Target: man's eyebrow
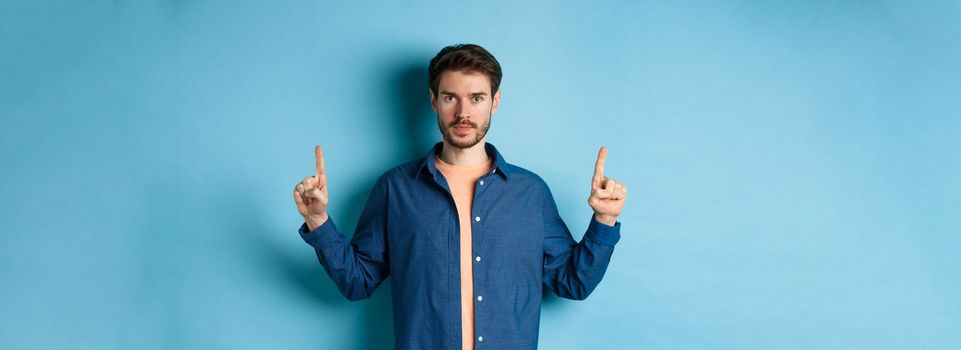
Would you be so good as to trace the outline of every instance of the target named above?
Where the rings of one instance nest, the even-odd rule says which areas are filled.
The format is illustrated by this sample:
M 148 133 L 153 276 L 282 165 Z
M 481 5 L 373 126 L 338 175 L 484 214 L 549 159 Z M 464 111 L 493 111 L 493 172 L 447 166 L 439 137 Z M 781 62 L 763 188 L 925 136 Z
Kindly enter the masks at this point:
M 476 92 L 468 94 L 471 96 L 485 96 L 489 94 L 485 92 L 484 92 Z M 444 90 L 443 90 L 439 93 L 442 95 L 448 95 L 457 96 L 457 94 L 453 92 Z

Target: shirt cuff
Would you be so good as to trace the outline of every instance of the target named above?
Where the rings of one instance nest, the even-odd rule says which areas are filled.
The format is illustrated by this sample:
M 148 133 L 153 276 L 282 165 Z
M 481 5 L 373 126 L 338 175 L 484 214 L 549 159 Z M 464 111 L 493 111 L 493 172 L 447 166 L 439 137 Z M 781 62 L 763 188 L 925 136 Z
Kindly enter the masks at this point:
M 325 223 L 318 227 L 313 231 L 309 231 L 306 223 L 302 224 L 298 231 L 303 240 L 310 245 L 316 248 L 321 248 L 327 246 L 337 233 L 337 230 L 332 218 L 328 216 L 328 219 Z
M 591 214 L 591 221 L 585 236 L 599 244 L 613 247 L 620 239 L 620 233 L 621 223 L 617 221 L 614 226 L 610 226 L 603 223 L 598 222 L 595 217 Z

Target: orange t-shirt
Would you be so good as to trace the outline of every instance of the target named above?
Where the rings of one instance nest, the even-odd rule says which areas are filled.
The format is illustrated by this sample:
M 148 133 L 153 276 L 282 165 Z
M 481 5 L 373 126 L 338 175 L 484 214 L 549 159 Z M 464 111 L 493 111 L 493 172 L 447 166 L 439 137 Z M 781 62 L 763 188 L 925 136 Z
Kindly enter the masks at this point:
M 459 166 L 448 164 L 435 157 L 435 164 L 446 180 L 453 196 L 457 210 L 460 226 L 460 251 L 461 291 L 462 349 L 474 349 L 473 257 L 472 248 L 472 207 L 477 180 L 482 176 L 490 171 L 492 163 L 489 159 L 485 164 L 477 166 Z

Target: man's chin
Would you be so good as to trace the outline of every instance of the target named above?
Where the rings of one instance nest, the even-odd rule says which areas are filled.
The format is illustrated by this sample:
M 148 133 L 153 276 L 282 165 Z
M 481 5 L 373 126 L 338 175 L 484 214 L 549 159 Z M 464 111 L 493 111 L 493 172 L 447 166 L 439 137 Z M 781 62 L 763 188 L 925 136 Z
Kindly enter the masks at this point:
M 469 136 L 461 137 L 452 136 L 447 139 L 447 143 L 451 144 L 453 146 L 461 149 L 465 149 L 473 147 L 478 144 L 481 140 L 474 139 L 470 139 Z

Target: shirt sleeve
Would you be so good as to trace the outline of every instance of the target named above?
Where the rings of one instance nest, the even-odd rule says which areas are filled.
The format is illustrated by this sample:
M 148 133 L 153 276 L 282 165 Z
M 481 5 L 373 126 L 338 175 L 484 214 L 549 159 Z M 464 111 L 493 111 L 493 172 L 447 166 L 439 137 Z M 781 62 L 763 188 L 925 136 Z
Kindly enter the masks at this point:
M 544 284 L 558 296 L 569 299 L 580 300 L 587 298 L 601 281 L 609 264 L 614 248 L 620 237 L 620 223 L 610 226 L 599 222 L 592 216 L 587 230 L 580 242 L 575 241 L 566 225 L 560 217 L 553 198 L 548 188 L 545 192 L 543 217 L 545 234 L 544 247 Z
M 382 176 L 373 188 L 360 218 L 353 237 L 349 240 L 337 230 L 332 218 L 313 231 L 308 231 L 306 223 L 300 227 L 299 232 L 304 241 L 313 247 L 320 263 L 336 285 L 339 291 L 349 300 L 358 300 L 369 298 L 377 288 L 389 275 L 389 266 L 387 244 L 387 180 Z

